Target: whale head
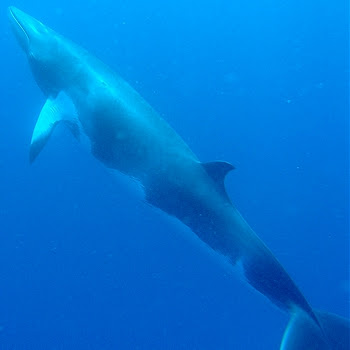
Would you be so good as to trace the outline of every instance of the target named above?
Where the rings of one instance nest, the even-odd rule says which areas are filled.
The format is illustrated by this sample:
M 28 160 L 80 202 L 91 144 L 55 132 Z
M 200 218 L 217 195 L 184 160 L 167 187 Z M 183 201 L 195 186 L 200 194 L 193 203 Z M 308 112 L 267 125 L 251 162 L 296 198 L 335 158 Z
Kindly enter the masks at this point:
M 11 5 L 8 9 L 8 15 L 12 29 L 19 44 L 27 56 L 32 72 L 37 83 L 46 96 L 56 96 L 62 88 L 62 70 L 64 69 L 65 55 L 64 45 L 62 45 L 62 39 L 59 35 L 36 19 Z
M 49 29 L 39 21 L 22 11 L 12 6 L 8 8 L 8 14 L 10 21 L 12 29 L 17 39 L 19 44 L 28 56 L 29 55 L 35 53 L 42 45 L 47 43 L 51 38 Z

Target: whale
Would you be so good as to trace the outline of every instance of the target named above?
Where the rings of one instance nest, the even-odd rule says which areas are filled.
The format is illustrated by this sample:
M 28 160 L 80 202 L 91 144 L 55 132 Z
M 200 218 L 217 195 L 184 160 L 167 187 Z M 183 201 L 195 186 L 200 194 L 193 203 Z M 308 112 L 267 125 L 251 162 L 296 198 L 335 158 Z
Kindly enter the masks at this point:
M 46 98 L 32 133 L 29 156 L 30 162 L 34 162 L 59 124 L 65 125 L 93 156 L 107 168 L 133 180 L 141 189 L 147 203 L 179 221 L 189 228 L 189 233 L 196 235 L 211 249 L 223 256 L 229 265 L 240 270 L 249 284 L 291 317 L 282 338 L 280 350 L 298 350 L 349 349 L 349 319 L 312 308 L 307 300 L 277 259 L 240 214 L 225 188 L 225 177 L 234 169 L 233 165 L 225 161 L 201 162 L 175 130 L 121 77 L 110 68 L 87 51 L 64 37 L 21 10 L 11 6 L 8 10 L 8 18 L 15 37 L 26 56 L 35 80 Z

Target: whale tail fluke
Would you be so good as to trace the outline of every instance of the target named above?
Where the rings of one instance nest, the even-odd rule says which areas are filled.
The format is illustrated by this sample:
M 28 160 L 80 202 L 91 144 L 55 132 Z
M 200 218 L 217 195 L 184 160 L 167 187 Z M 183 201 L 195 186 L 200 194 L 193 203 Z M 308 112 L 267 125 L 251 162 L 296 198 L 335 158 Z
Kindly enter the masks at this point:
M 296 312 L 292 317 L 285 331 L 281 345 L 280 350 L 350 350 L 350 325 L 349 320 L 334 314 L 313 310 L 322 328 L 322 329 L 306 314 L 301 311 Z

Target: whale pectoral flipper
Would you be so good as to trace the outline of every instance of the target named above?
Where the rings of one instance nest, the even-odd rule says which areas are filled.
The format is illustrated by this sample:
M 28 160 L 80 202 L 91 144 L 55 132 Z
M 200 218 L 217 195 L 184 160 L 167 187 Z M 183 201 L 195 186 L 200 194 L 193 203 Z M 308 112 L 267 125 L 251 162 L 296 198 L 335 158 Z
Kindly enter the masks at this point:
M 65 122 L 72 132 L 75 137 L 79 138 L 79 129 L 77 123 L 77 111 L 72 101 L 65 93 L 61 92 L 56 98 L 48 98 L 43 107 L 40 113 L 32 135 L 30 150 L 30 162 L 33 162 L 46 144 L 53 130 L 59 122 Z

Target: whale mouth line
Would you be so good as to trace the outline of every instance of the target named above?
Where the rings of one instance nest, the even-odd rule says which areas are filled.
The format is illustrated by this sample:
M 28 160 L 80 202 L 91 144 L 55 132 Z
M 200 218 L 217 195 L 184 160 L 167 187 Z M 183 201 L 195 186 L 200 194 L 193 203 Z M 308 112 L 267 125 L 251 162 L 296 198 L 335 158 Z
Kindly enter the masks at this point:
M 9 10 L 10 14 L 12 18 L 15 22 L 19 28 L 25 36 L 27 40 L 28 44 L 29 44 L 30 41 L 27 32 L 14 12 L 12 7 L 10 7 Z

